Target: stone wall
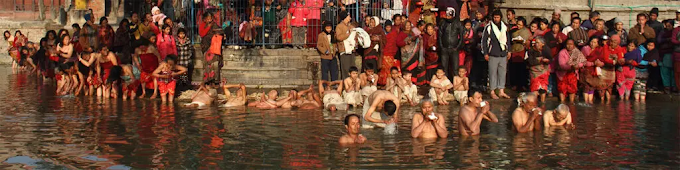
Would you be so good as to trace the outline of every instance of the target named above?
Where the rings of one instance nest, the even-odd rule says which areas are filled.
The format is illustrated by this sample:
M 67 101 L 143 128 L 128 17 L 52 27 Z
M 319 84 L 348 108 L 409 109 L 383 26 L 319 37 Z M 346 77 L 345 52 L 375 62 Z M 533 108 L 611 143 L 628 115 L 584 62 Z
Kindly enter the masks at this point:
M 642 1 L 638 0 L 505 0 L 505 3 L 500 6 L 505 16 L 505 9 L 511 8 L 515 9 L 517 16 L 525 16 L 529 20 L 535 17 L 539 17 L 550 18 L 554 9 L 562 9 L 562 19 L 567 25 L 571 12 L 578 12 L 583 19 L 587 19 L 591 9 L 588 3 L 592 1 L 595 10 L 600 12 L 603 19 L 607 20 L 616 17 L 624 21 L 625 28 L 629 28 L 636 24 L 636 15 L 641 12 L 649 12 L 654 6 L 660 9 L 659 20 L 675 18 L 675 11 L 680 9 L 680 1 L 654 0 L 646 0 Z
M 224 60 L 224 66 L 221 73 L 223 78 L 227 78 L 229 82 L 240 83 L 244 83 L 250 88 L 256 87 L 263 88 L 295 88 L 307 86 L 318 80 L 320 67 L 319 66 L 320 59 L 316 50 L 284 49 L 242 49 L 240 50 L 228 49 L 223 50 Z M 194 82 L 198 82 L 202 81 L 203 73 L 203 56 L 197 52 L 196 57 L 196 61 L 194 74 L 192 75 Z M 197 50 L 200 47 L 196 46 Z

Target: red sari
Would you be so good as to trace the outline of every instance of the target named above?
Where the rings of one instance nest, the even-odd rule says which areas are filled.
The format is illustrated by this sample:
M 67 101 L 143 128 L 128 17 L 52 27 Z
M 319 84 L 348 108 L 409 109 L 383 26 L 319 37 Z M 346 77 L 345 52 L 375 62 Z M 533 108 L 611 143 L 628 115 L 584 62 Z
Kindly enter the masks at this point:
M 142 67 L 140 71 L 141 71 L 140 79 L 144 82 L 145 82 L 145 88 L 150 89 L 154 88 L 153 82 L 153 78 L 152 74 L 159 65 L 159 61 L 157 56 L 152 52 L 147 51 L 149 47 L 139 47 L 146 53 L 140 54 L 139 53 L 140 64 Z
M 396 66 L 399 70 L 401 65 L 401 61 L 396 59 L 397 50 L 406 45 L 404 40 L 408 35 L 397 30 L 393 30 L 385 36 L 385 46 L 383 49 L 383 55 L 381 59 L 381 69 L 379 73 L 378 85 L 385 85 L 387 81 L 387 77 L 390 77 L 390 69 Z

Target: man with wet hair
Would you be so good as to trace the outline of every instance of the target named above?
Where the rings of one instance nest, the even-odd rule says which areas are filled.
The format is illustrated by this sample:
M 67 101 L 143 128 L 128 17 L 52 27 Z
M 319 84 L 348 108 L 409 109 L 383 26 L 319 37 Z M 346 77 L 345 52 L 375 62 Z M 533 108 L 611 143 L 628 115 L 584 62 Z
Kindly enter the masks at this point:
M 441 114 L 437 113 L 434 113 L 434 104 L 429 100 L 424 100 L 421 105 L 421 114 L 414 114 L 412 120 L 412 126 L 411 137 L 416 138 L 447 138 L 448 134 L 445 117 Z
M 544 115 L 543 116 L 544 128 L 547 128 L 546 129 L 551 126 L 565 126 L 565 125 L 571 128 L 575 127 L 572 121 L 572 117 L 568 106 L 564 104 L 560 104 L 555 110 L 550 111 L 546 111 Z
M 461 136 L 474 136 L 480 134 L 480 129 L 481 123 L 483 119 L 496 123 L 498 122 L 496 115 L 490 111 L 490 107 L 489 102 L 483 101 L 482 94 L 479 90 L 470 89 L 468 92 L 468 101 L 465 105 L 460 108 L 458 122 L 458 126 L 459 132 Z
M 344 117 L 344 125 L 347 130 L 347 134 L 343 135 L 339 140 L 340 145 L 344 145 L 361 144 L 365 142 L 366 142 L 366 138 L 362 135 L 360 133 L 360 127 L 361 125 L 360 116 L 356 114 L 350 114 Z
M 538 103 L 536 94 L 532 93 L 521 93 L 517 100 L 518 102 L 518 107 L 514 111 L 512 115 L 513 127 L 514 130 L 520 133 L 530 132 L 534 130 L 540 130 L 540 118 L 542 117 L 542 113 L 541 109 L 537 107 Z
M 368 96 L 364 101 L 363 109 L 362 111 L 364 120 L 362 127 L 365 128 L 372 128 L 376 126 L 385 128 L 386 124 L 395 123 L 399 120 L 398 117 L 398 111 L 400 103 L 398 98 L 392 93 L 388 91 L 384 90 L 379 90 Z

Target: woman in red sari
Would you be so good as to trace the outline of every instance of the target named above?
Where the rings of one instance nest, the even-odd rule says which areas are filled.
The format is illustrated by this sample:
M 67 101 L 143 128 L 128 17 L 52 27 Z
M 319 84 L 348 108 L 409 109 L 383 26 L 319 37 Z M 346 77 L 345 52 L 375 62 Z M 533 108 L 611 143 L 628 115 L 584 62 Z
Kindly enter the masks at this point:
M 599 74 L 597 70 L 602 70 L 605 65 L 612 66 L 614 61 L 605 56 L 605 47 L 603 47 L 603 41 L 599 38 L 595 37 L 590 40 L 589 45 L 584 47 L 582 51 L 586 57 L 586 61 L 583 65 L 584 67 L 580 69 L 579 77 L 580 81 L 584 88 L 583 90 L 583 94 L 585 102 L 591 104 L 593 103 L 594 93 L 597 87 L 606 87 L 611 82 L 603 81 L 604 79 L 600 78 L 601 72 Z
M 108 46 L 101 46 L 98 54 L 94 54 L 98 57 L 99 66 L 97 72 L 101 74 L 100 76 L 105 83 L 104 79 L 108 79 L 105 81 L 114 81 L 112 80 L 107 80 L 110 79 L 111 70 L 114 66 L 118 66 L 119 64 L 117 56 L 113 52 L 109 51 Z M 115 98 L 117 97 L 116 92 L 116 88 L 112 88 L 111 84 L 105 84 L 99 87 L 101 88 L 97 90 L 98 97 L 100 93 L 101 95 L 100 90 L 103 94 L 103 98 L 107 98 L 111 97 Z
M 143 86 L 142 95 L 141 93 L 140 98 L 142 98 L 146 95 L 146 89 L 150 89 L 153 88 L 154 90 L 152 97 L 154 99 L 157 94 L 158 89 L 157 86 L 157 82 L 155 82 L 155 78 L 153 78 L 152 74 L 156 69 L 159 65 L 161 58 L 155 46 L 150 41 L 143 39 L 142 43 L 135 50 L 133 61 L 136 66 L 141 72 L 140 81 Z M 156 37 L 151 37 L 154 39 Z

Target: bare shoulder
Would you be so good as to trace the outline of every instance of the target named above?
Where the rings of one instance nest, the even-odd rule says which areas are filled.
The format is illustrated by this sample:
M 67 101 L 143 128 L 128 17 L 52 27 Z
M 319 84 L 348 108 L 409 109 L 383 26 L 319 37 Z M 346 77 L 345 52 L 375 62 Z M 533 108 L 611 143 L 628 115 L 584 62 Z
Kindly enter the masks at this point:
M 518 107 L 519 108 L 517 108 L 513 111 L 512 116 L 514 118 L 521 118 L 525 117 L 523 115 L 524 111 L 522 109 Z
M 348 136 L 346 135 L 341 136 L 338 140 L 338 142 L 341 144 L 350 144 L 352 143 L 352 139 Z
M 414 114 L 412 119 L 414 120 L 418 120 L 423 119 L 423 117 L 421 113 L 416 113 Z

